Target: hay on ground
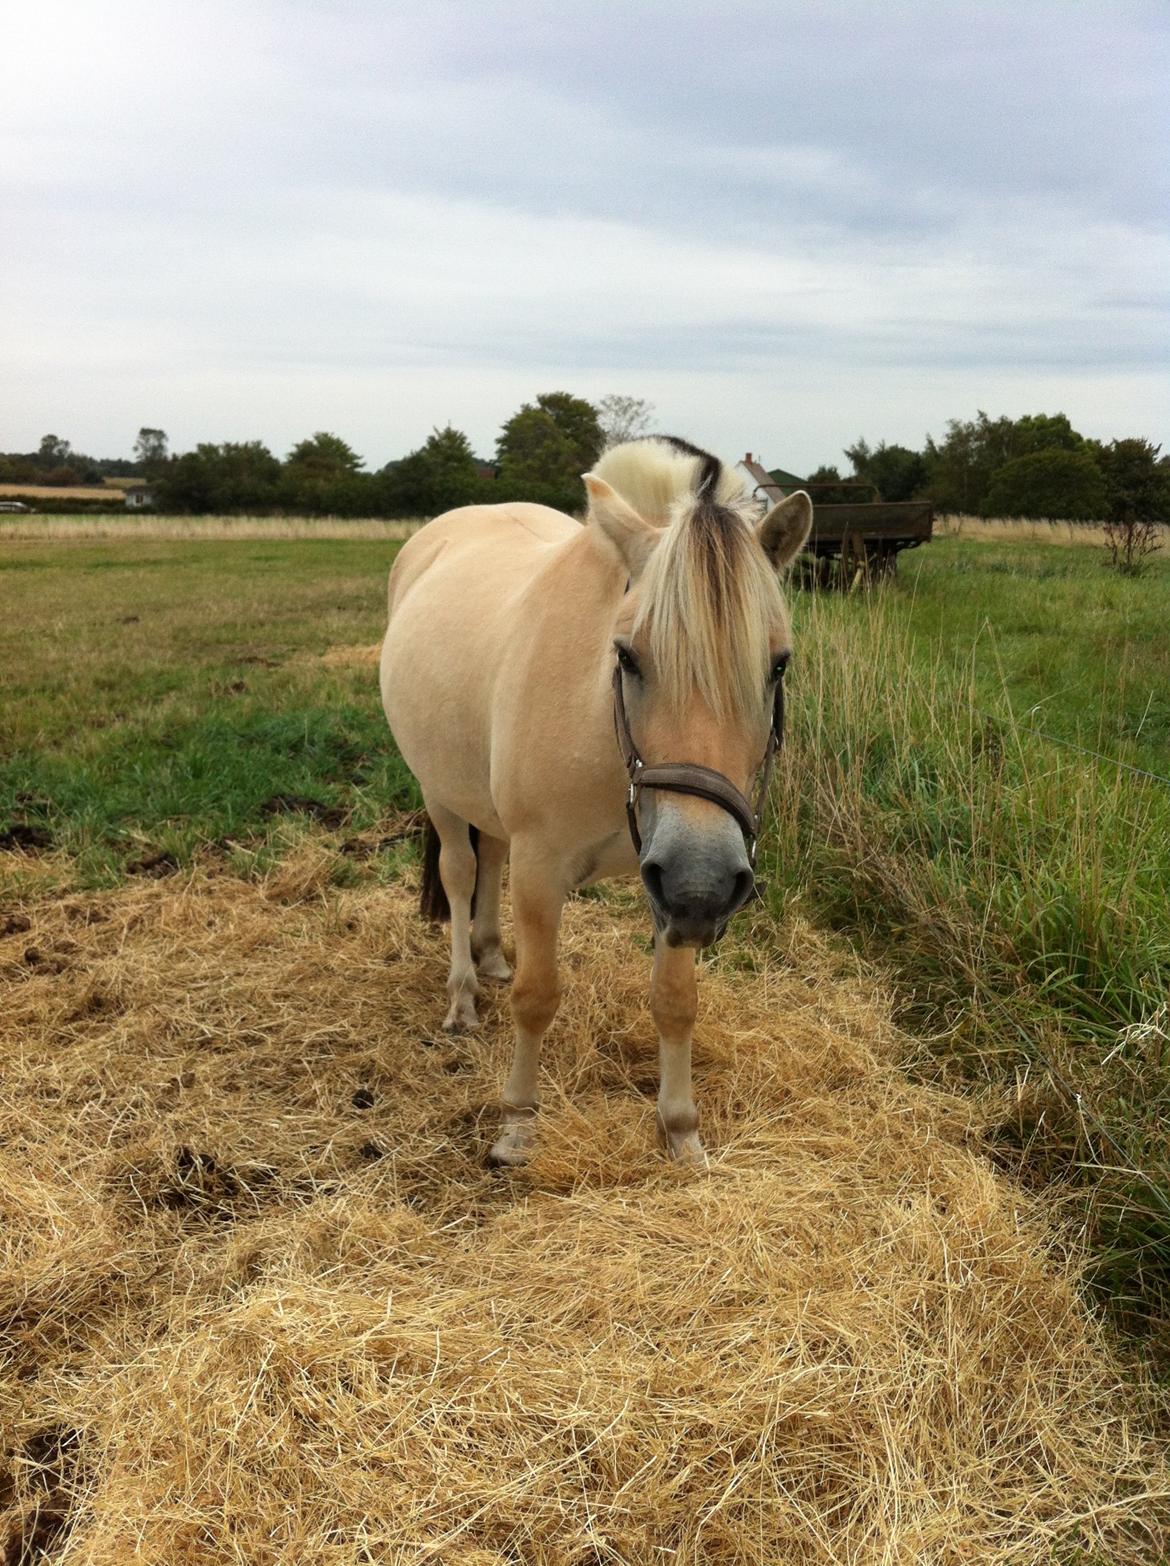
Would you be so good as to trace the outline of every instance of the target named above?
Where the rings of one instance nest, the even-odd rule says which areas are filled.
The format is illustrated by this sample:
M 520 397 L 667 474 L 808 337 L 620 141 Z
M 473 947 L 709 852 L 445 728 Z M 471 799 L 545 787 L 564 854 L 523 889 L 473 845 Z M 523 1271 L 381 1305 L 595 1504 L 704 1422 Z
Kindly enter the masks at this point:
M 509 1043 L 505 992 L 489 997 L 481 1033 L 455 1042 L 441 1036 L 443 939 L 418 924 L 405 889 L 329 890 L 327 857 L 309 855 L 262 887 L 211 874 L 29 904 L 1 924 L 0 1096 L 0 1559 L 119 1562 L 543 1564 L 968 1562 L 1155 1561 L 1163 1547 L 1169 1479 L 1105 1343 L 1077 1300 L 1074 1267 L 1031 1201 L 978 1154 L 972 1106 L 910 1083 L 897 1068 L 902 1045 L 880 996 L 804 929 L 762 973 L 723 957 L 705 973 L 695 1072 L 713 1166 L 705 1176 L 667 1166 L 653 1147 L 655 1051 L 638 921 L 592 899 L 573 902 L 565 922 L 566 1003 L 547 1045 L 541 1153 L 526 1172 L 495 1174 L 484 1164 Z

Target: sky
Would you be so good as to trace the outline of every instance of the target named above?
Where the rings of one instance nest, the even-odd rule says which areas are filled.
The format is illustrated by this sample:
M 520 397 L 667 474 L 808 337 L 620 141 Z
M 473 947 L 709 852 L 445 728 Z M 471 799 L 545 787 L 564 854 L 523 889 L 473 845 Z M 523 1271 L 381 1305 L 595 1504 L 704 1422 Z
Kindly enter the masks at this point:
M 1170 440 L 1170 6 L 1117 0 L 706 4 L 603 0 L 403 0 L 44 0 L 2 8 L 0 54 L 9 63 L 0 97 L 0 450 L 32 450 L 49 430 L 94 456 L 127 455 L 141 424 L 165 428 L 176 451 L 206 440 L 263 439 L 279 455 L 317 429 L 341 434 L 376 468 L 451 421 L 489 456 L 502 422 L 539 391 L 631 394 L 654 404 L 654 424 L 735 459 L 749 450 L 798 473 L 834 461 L 857 436 L 918 446 L 953 417 L 1064 411 L 1086 435 Z

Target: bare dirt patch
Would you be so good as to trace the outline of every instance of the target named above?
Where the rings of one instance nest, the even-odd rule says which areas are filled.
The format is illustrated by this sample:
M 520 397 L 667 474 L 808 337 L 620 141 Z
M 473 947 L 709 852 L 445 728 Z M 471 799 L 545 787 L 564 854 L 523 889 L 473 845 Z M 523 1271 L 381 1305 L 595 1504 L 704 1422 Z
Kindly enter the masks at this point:
M 699 1176 L 663 1164 L 653 1143 L 654 1045 L 635 919 L 589 899 L 571 904 L 565 925 L 566 1004 L 548 1042 L 541 1152 L 527 1171 L 501 1176 L 484 1163 L 509 1043 L 505 991 L 488 1000 L 482 1032 L 455 1042 L 442 1036 L 443 939 L 416 922 L 407 890 L 326 890 L 329 853 L 312 845 L 263 885 L 198 874 L 10 908 L 0 926 L 0 1052 L 0 1558 L 164 1561 L 540 1563 L 1036 1562 L 1071 1559 L 1078 1544 L 1119 1564 L 1159 1558 L 1170 1485 L 1163 1456 L 1144 1438 L 1116 1362 L 1077 1300 L 1074 1266 L 1035 1205 L 979 1155 L 973 1105 L 908 1083 L 884 999 L 806 930 L 755 975 L 721 962 L 705 975 L 695 1071 L 713 1169 Z

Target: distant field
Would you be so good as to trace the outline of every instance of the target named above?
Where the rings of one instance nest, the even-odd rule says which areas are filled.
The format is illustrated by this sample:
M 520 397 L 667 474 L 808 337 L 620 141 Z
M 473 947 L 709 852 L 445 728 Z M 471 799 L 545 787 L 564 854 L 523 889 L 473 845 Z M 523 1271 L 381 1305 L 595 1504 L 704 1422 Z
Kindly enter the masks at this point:
M 1005 690 L 1018 719 L 1064 740 L 1080 743 L 1132 764 L 1170 775 L 1170 549 L 1151 557 L 1145 575 L 1133 580 L 1108 569 L 1099 529 L 1075 525 L 963 520 L 960 529 L 949 527 L 928 547 L 903 555 L 897 601 L 906 604 L 902 616 L 919 644 L 949 658 L 953 665 L 970 663 L 974 678 L 990 695 Z
M 56 486 L 29 484 L 0 483 L 0 498 L 39 498 L 58 501 L 73 499 L 80 500 L 98 500 L 124 499 L 124 491 L 119 487 L 111 485 L 73 486 Z
M 935 537 L 960 537 L 977 542 L 1000 541 L 1029 542 L 1046 544 L 1088 546 L 1103 549 L 1106 541 L 1104 524 L 1056 520 L 1050 521 L 1015 518 L 986 518 L 947 514 L 935 518 Z M 1170 529 L 1164 529 L 1165 547 L 1170 547 Z
M 141 513 L 115 514 L 0 516 L 0 540 L 24 541 L 106 539 L 227 541 L 232 540 L 297 539 L 322 541 L 328 539 L 402 541 L 423 524 L 421 520 L 224 516 L 170 517 Z

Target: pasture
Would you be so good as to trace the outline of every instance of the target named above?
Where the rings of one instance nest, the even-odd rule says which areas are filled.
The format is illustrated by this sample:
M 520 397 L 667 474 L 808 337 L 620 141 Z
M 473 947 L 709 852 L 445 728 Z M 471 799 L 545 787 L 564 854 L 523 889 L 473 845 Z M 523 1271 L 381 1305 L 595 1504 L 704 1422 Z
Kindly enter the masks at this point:
M 1109 577 L 1092 551 L 1015 535 L 944 538 L 904 562 L 900 583 L 866 598 L 796 598 L 791 724 L 765 856 L 770 892 L 704 967 L 694 1060 L 712 1171 L 681 1173 L 651 1152 L 656 1046 L 644 1002 L 648 921 L 632 888 L 573 899 L 564 930 L 569 999 L 548 1040 L 541 1152 L 523 1172 L 492 1173 L 483 1164 L 509 1044 L 505 994 L 470 1040 L 438 1035 L 445 943 L 415 919 L 414 791 L 383 726 L 373 667 L 394 543 L 385 534 L 253 536 L 227 522 L 196 538 L 120 520 L 104 536 L 0 537 L 0 1050 L 0 1432 L 0 1538 L 11 1561 L 588 1563 L 961 1561 L 1152 1566 L 1167 1551 L 1170 1493 L 1158 1383 L 1170 1285 L 1167 987 L 1170 790 L 1051 742 L 1051 736 L 1170 774 L 1170 561 L 1135 582 Z M 1083 1089 L 1093 1120 L 1065 1101 L 1063 1081 Z

